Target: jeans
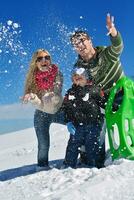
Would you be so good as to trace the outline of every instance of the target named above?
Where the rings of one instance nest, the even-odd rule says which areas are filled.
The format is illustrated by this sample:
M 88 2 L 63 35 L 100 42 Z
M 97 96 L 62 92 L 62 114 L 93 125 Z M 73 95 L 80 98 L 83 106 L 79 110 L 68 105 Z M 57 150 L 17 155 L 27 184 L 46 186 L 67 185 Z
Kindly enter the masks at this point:
M 99 168 L 104 167 L 105 157 L 105 143 L 106 127 L 106 122 L 105 118 L 103 118 L 101 124 L 101 130 L 98 138 L 99 142 L 99 153 L 98 157 L 97 166 Z M 80 151 L 80 157 L 79 162 L 80 160 L 79 164 L 87 164 L 87 154 L 85 150 L 85 146 L 83 146 L 85 145 L 81 146 Z
M 61 111 L 59 111 L 54 114 L 49 114 L 39 110 L 36 110 L 34 116 L 34 126 L 38 142 L 38 165 L 40 166 L 44 166 L 48 165 L 48 160 L 49 160 L 48 156 L 49 152 L 50 142 L 49 129 L 52 122 L 56 123 L 65 124 L 64 119 L 64 113 Z
M 65 159 L 64 164 L 71 167 L 76 167 L 78 154 L 79 154 L 79 147 L 81 147 L 81 145 L 85 145 L 85 149 L 87 156 L 87 164 L 91 167 L 96 167 L 100 168 L 98 163 L 100 158 L 100 155 L 102 152 L 100 145 L 100 134 L 102 127 L 102 126 L 95 123 L 94 124 L 78 126 L 76 127 L 76 131 L 75 135 L 70 135 L 70 138 L 68 142 L 68 146 L 67 146 Z

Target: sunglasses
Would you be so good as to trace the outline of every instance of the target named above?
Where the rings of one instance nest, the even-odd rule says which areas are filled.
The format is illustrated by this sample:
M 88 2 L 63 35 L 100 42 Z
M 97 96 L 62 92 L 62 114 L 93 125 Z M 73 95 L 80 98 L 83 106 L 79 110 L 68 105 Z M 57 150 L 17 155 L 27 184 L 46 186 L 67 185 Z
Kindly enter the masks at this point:
M 83 45 L 86 39 L 87 41 L 87 38 L 74 38 L 76 39 L 72 40 L 72 44 L 74 47 L 78 47 L 79 45 Z
M 46 56 L 42 57 L 44 56 L 37 57 L 36 62 L 40 62 L 48 60 L 50 60 L 50 56 L 48 55 Z

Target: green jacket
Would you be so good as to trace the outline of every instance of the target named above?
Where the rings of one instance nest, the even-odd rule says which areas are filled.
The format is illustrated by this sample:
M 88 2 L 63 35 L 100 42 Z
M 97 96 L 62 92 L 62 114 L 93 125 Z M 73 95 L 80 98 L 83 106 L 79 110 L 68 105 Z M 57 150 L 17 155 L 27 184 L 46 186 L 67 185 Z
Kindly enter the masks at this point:
M 108 95 L 111 89 L 116 82 L 123 76 L 124 76 L 124 73 L 122 69 L 121 63 L 119 58 L 121 53 L 123 49 L 123 42 L 120 34 L 118 31 L 118 35 L 115 37 L 110 36 L 111 42 L 112 43 L 111 46 L 105 47 L 96 47 L 97 53 L 96 58 L 91 59 L 87 62 L 82 59 L 80 55 L 79 56 L 75 66 L 79 67 L 83 67 L 87 69 L 89 73 L 90 74 L 91 74 L 96 84 L 102 88 L 107 95 Z

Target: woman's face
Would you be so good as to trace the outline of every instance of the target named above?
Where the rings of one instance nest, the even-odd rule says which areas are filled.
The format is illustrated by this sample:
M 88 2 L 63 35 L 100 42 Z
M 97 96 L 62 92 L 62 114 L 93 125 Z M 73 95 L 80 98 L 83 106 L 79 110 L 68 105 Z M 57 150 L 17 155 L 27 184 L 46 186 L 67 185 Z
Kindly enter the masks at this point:
M 47 54 L 47 52 L 42 52 L 44 51 L 40 52 L 37 54 L 36 64 L 39 70 L 42 71 L 46 71 L 51 64 L 51 60 L 50 55 Z
M 84 87 L 87 83 L 87 78 L 86 80 L 85 76 L 76 74 L 74 75 L 73 75 L 72 79 L 74 84 L 78 85 L 82 87 Z

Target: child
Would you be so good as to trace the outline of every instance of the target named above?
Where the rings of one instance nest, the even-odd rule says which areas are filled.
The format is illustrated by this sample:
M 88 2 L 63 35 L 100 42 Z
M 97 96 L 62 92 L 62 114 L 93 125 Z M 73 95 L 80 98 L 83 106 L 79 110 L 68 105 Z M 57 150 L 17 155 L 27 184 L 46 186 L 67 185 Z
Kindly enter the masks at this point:
M 72 74 L 72 78 L 73 84 L 71 88 L 67 92 L 64 99 L 63 105 L 62 107 L 65 113 L 65 119 L 67 123 L 68 129 L 70 132 L 70 136 L 67 147 L 66 152 L 64 164 L 68 167 L 69 166 L 75 168 L 77 163 L 77 159 L 79 151 L 80 146 L 85 144 L 85 148 L 87 155 L 87 164 L 91 167 L 95 167 L 99 168 L 103 166 L 104 163 L 100 163 L 100 134 L 104 118 L 103 114 L 101 113 L 100 106 L 102 106 L 104 102 L 104 98 L 100 89 L 101 88 L 95 87 L 92 79 L 84 68 L 74 68 Z

